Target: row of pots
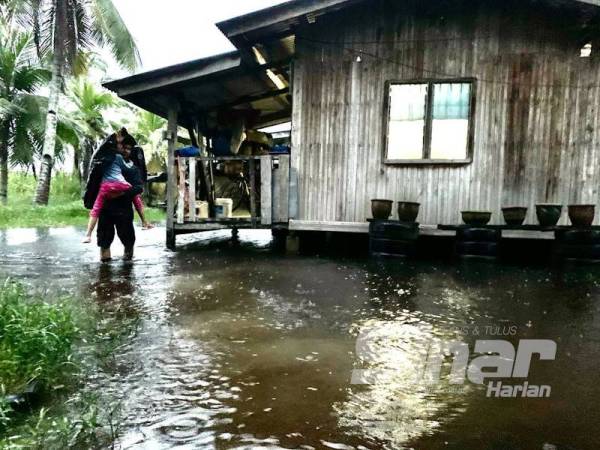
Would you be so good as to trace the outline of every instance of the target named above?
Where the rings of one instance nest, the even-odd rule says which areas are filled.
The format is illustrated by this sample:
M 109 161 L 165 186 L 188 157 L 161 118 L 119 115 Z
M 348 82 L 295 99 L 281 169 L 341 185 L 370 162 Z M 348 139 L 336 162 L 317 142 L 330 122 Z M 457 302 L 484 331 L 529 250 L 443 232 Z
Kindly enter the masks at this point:
M 399 201 L 397 207 L 398 219 L 403 222 L 415 222 L 418 215 L 420 204 L 415 202 L 411 202 Z M 387 220 L 390 216 L 392 212 L 393 201 L 385 199 L 371 199 L 371 206 L 373 218 L 379 220 Z
M 595 215 L 595 205 L 587 204 L 568 205 L 568 214 L 573 226 L 580 227 L 589 227 L 593 222 Z M 559 204 L 544 204 L 536 204 L 536 215 L 540 226 L 555 226 L 561 217 L 563 205 Z M 397 206 L 398 220 L 405 222 L 414 222 L 418 216 L 420 204 L 415 202 L 399 201 Z M 505 223 L 510 226 L 521 226 L 525 220 L 528 207 L 502 207 Z M 392 212 L 393 201 L 385 199 L 371 199 L 371 205 L 373 218 L 379 220 L 387 220 Z M 476 226 L 486 225 L 491 219 L 492 213 L 488 211 L 461 211 L 462 219 L 466 224 Z
M 595 205 L 585 204 L 577 204 L 573 205 L 568 205 L 568 215 L 573 226 L 578 227 L 587 227 L 591 226 L 595 216 Z M 559 204 L 536 204 L 536 214 L 539 224 L 546 227 L 556 225 L 561 218 L 563 205 Z M 504 207 L 502 210 L 506 224 L 512 226 L 519 226 L 523 224 L 527 213 L 527 207 Z M 466 224 L 476 226 L 485 225 L 490 221 L 492 213 L 488 211 L 461 211 L 462 219 Z

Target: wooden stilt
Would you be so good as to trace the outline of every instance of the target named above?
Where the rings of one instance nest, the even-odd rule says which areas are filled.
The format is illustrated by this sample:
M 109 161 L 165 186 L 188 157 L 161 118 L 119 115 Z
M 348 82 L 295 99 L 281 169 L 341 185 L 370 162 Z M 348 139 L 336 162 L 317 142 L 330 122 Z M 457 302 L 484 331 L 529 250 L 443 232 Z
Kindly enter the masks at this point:
M 250 191 L 250 212 L 252 224 L 254 228 L 256 225 L 257 208 L 256 191 L 256 182 L 255 163 L 255 159 L 249 159 L 249 169 Z
M 167 169 L 168 173 L 167 188 L 167 207 L 166 230 L 166 244 L 169 249 L 175 250 L 176 244 L 176 237 L 174 225 L 175 213 L 175 202 L 177 191 L 177 170 L 175 164 L 175 152 L 177 137 L 178 106 L 175 102 L 168 111 L 168 126 L 167 130 L 168 148 L 168 165 Z

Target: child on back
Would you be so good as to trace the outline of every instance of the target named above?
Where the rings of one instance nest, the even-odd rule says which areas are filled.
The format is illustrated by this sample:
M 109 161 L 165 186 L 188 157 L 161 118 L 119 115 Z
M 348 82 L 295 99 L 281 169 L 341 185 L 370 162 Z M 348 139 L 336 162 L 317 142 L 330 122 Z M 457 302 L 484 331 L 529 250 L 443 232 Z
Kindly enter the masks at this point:
M 138 168 L 130 161 L 128 161 L 134 141 L 130 142 L 126 138 L 118 145 L 116 154 L 113 161 L 104 172 L 99 191 L 90 214 L 86 236 L 83 241 L 85 244 L 91 242 L 92 233 L 96 226 L 101 212 L 107 200 L 123 195 L 132 188 L 132 184 L 128 183 L 125 178 L 125 174 L 129 174 L 130 178 L 140 179 L 139 175 L 135 177 Z M 153 227 L 146 219 L 144 213 L 143 202 L 139 194 L 133 198 L 133 203 L 145 229 L 149 229 Z

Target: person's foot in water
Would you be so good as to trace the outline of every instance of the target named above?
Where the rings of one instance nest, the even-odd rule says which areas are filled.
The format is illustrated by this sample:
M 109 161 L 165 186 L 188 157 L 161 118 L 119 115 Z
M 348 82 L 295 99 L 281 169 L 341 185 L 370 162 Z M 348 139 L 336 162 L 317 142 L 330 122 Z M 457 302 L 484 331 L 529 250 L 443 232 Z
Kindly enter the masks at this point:
M 110 248 L 108 249 L 101 249 L 100 254 L 100 256 L 101 262 L 106 262 L 111 261 L 111 253 Z
M 130 261 L 132 260 L 134 255 L 133 250 L 133 248 L 129 249 L 125 249 L 123 259 L 126 261 Z

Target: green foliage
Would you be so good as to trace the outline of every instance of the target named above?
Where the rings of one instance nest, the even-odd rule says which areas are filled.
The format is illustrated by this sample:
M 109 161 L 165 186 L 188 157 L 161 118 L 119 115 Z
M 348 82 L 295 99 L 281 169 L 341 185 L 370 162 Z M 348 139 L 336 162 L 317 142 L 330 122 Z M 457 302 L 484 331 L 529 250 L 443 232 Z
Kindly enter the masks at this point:
M 3 131 L 0 137 L 0 150 L 6 158 L 10 152 L 13 163 L 19 163 L 25 159 L 24 153 L 32 154 L 41 144 L 43 138 L 44 116 L 41 99 L 34 93 L 50 79 L 50 73 L 36 64 L 34 58 L 34 42 L 31 34 L 12 28 L 0 18 L 0 123 Z
M 107 109 L 115 105 L 116 101 L 112 94 L 99 88 L 92 83 L 82 78 L 78 78 L 73 80 L 69 88 L 69 98 L 73 104 L 74 108 L 71 118 L 78 123 L 79 130 L 83 138 L 96 140 L 106 135 L 109 127 L 104 119 L 103 114 Z
M 52 194 L 48 207 L 43 207 L 32 204 L 31 200 L 35 187 L 35 180 L 33 176 L 20 173 L 11 173 L 9 177 L 9 200 L 7 205 L 0 205 L 0 229 L 7 228 L 78 226 L 85 226 L 89 217 L 89 210 L 85 209 L 82 202 L 80 185 L 76 177 L 59 173 L 53 175 L 51 190 Z M 163 210 L 147 207 L 145 211 L 148 220 L 155 223 L 161 223 L 165 217 Z
M 130 70 L 134 70 L 139 61 L 139 54 L 134 40 L 117 10 L 111 0 L 72 0 L 66 3 L 66 11 L 62 14 L 56 9 L 55 0 L 32 0 L 22 2 L 21 6 L 15 9 L 15 14 L 19 17 L 19 21 L 29 25 L 33 30 L 39 56 L 43 58 L 52 53 L 57 47 L 61 48 L 64 58 L 63 69 L 70 69 L 71 73 L 78 74 L 84 73 L 89 59 L 89 52 L 94 50 L 96 46 L 108 49 L 121 66 Z
M 119 409 L 105 404 L 94 395 L 88 395 L 77 398 L 63 407 L 59 415 L 46 408 L 41 408 L 37 414 L 28 418 L 20 425 L 7 429 L 9 436 L 3 439 L 0 436 L 0 449 L 6 450 L 19 449 L 61 450 L 69 448 L 85 449 L 98 448 L 107 448 L 118 436 Z
M 40 156 L 43 142 L 47 105 L 47 98 L 37 94 L 40 88 L 46 85 L 50 79 L 50 72 L 41 66 L 35 58 L 35 45 L 32 34 L 10 26 L 0 16 L 0 125 L 8 124 L 8 135 L 0 135 L 0 149 L 8 153 L 11 165 L 26 167 L 30 165 L 34 158 Z M 57 132 L 57 156 L 60 161 L 65 145 L 77 146 L 79 142 L 74 123 L 61 111 Z
M 90 18 L 92 22 L 91 32 L 91 37 L 96 37 L 96 41 L 100 44 L 107 46 L 117 61 L 121 66 L 133 71 L 140 60 L 139 53 L 134 40 L 121 17 L 117 9 L 111 0 L 95 0 L 90 2 L 91 10 Z
M 0 289 L 0 378 L 7 392 L 17 393 L 23 390 L 28 383 L 35 381 L 45 388 L 51 387 L 58 379 L 64 378 L 65 374 L 73 370 L 72 360 L 72 350 L 74 342 L 79 336 L 79 331 L 74 322 L 72 309 L 65 303 L 48 304 L 36 298 L 28 298 L 22 286 L 8 280 Z
M 167 123 L 164 119 L 150 112 L 138 109 L 134 119 L 128 128 L 131 133 L 139 144 L 144 148 L 149 172 L 157 172 L 166 169 L 167 147 L 162 135 L 162 131 L 166 128 Z
M 12 281 L 6 281 L 0 287 L 0 381 L 11 384 L 8 390 L 0 385 L 0 449 L 23 449 L 105 448 L 114 441 L 119 431 L 119 405 L 114 399 L 85 386 L 84 380 L 96 376 L 99 366 L 110 366 L 106 363 L 113 355 L 113 351 L 137 332 L 138 318 L 125 315 L 119 307 L 114 312 L 109 305 L 102 312 L 96 304 L 80 300 L 67 299 L 51 302 L 27 294 L 23 286 Z M 43 402 L 44 406 L 37 411 L 16 414 L 5 399 L 5 393 L 18 391 L 24 382 L 32 379 L 36 380 L 49 388 Z

